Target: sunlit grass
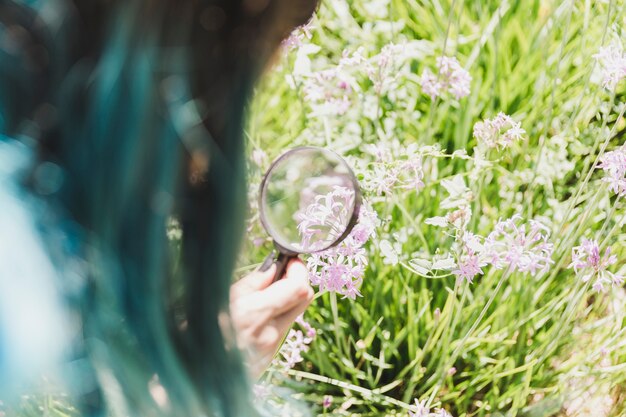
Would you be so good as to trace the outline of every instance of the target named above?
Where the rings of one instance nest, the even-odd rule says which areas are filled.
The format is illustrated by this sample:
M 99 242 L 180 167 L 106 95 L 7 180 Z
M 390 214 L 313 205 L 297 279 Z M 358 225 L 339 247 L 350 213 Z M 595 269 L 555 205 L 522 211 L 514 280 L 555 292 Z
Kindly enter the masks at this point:
M 624 82 L 612 93 L 601 87 L 599 69 L 593 57 L 601 46 L 620 38 L 624 43 L 625 3 L 618 1 L 489 1 L 485 2 L 392 0 L 377 2 L 325 2 L 313 24 L 311 41 L 322 49 L 309 55 L 315 72 L 336 66 L 345 50 L 350 54 L 362 46 L 366 57 L 374 57 L 385 44 L 420 40 L 419 52 L 399 69 L 395 89 L 375 98 L 377 117 L 365 117 L 364 105 L 374 89 L 366 74 L 356 75 L 359 87 L 352 110 L 343 115 L 315 117 L 293 70 L 299 50 L 287 52 L 275 71 L 266 77 L 255 99 L 248 131 L 250 146 L 276 156 L 292 145 L 312 144 L 331 147 L 356 161 L 365 157 L 364 144 L 399 142 L 400 146 L 437 144 L 445 154 L 424 153 L 425 189 L 367 196 L 382 221 L 377 237 L 369 244 L 369 264 L 362 289 L 363 297 L 353 301 L 323 294 L 304 316 L 321 331 L 299 367 L 289 372 L 292 378 L 308 382 L 303 388 L 320 413 L 323 395 L 335 396 L 331 410 L 338 414 L 381 415 L 395 411 L 405 414 L 415 398 L 425 399 L 457 416 L 488 416 L 623 415 L 626 375 L 626 341 L 623 288 L 596 294 L 569 268 L 572 248 L 585 236 L 610 246 L 620 261 L 615 269 L 624 271 L 624 202 L 607 190 L 596 167 L 598 154 L 624 143 Z M 538 218 L 551 228 L 555 264 L 547 272 L 533 276 L 489 267 L 471 283 L 456 283 L 454 275 L 440 271 L 423 274 L 411 267 L 410 261 L 453 251 L 455 237 L 423 221 L 448 212 L 440 207 L 447 194 L 440 180 L 461 174 L 471 192 L 472 217 L 467 230 L 485 236 L 497 220 L 518 213 L 527 219 Z M 527 131 L 526 140 L 504 151 L 492 151 L 484 168 L 455 151 L 465 150 L 471 157 L 477 144 L 471 133 L 475 123 L 500 112 L 510 115 Z M 471 94 L 464 99 L 431 99 L 421 92 L 419 77 L 441 55 L 455 56 L 472 77 Z M 611 402 L 606 410 L 587 411 L 571 402 L 587 394 Z M 378 246 L 383 239 L 401 244 L 398 264 L 387 264 Z M 263 247 L 248 257 L 250 264 L 258 261 L 268 248 Z M 251 182 L 258 181 L 261 169 L 252 169 Z M 296 80 L 292 89 L 284 81 Z

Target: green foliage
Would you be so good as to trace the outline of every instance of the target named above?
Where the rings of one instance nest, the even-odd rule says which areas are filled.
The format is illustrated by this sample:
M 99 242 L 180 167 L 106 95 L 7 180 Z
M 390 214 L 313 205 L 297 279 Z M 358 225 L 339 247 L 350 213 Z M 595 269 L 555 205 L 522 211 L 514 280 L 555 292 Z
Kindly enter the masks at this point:
M 425 189 L 366 195 L 382 219 L 378 238 L 369 244 L 369 265 L 358 300 L 339 299 L 333 294 L 320 294 L 304 317 L 320 330 L 300 367 L 289 372 L 291 376 L 309 382 L 307 399 L 320 405 L 323 395 L 333 395 L 336 414 L 374 416 L 396 412 L 404 416 L 415 398 L 428 400 L 458 416 L 488 416 L 623 415 L 626 366 L 625 296 L 623 289 L 597 295 L 570 269 L 571 251 L 584 236 L 610 245 L 624 268 L 624 202 L 607 191 L 600 174 L 590 170 L 600 152 L 624 143 L 624 81 L 613 94 L 601 87 L 594 57 L 599 47 L 619 38 L 624 43 L 625 3 L 620 1 L 435 1 L 395 0 L 374 2 L 325 2 L 312 25 L 310 42 L 322 48 L 309 56 L 313 72 L 335 67 L 345 51 L 350 54 L 363 46 L 365 57 L 375 57 L 384 45 L 421 41 L 423 52 L 398 68 L 395 88 L 377 97 L 377 117 L 369 119 L 361 109 L 374 88 L 366 73 L 354 75 L 359 87 L 352 105 L 359 108 L 344 115 L 316 116 L 299 80 L 308 78 L 294 75 L 299 49 L 287 51 L 259 89 L 252 110 L 248 132 L 250 149 L 263 149 L 272 158 L 292 146 L 306 144 L 329 146 L 357 161 L 368 158 L 364 145 L 398 141 L 401 148 L 438 144 L 443 152 L 424 153 Z M 462 174 L 470 188 L 472 217 L 468 231 L 486 236 L 496 221 L 516 213 L 546 222 L 553 233 L 555 265 L 546 273 L 533 276 L 488 268 L 471 283 L 455 283 L 455 275 L 434 271 L 419 273 L 408 261 L 453 251 L 455 236 L 423 223 L 426 218 L 446 215 L 440 205 L 447 196 L 440 180 Z M 419 78 L 425 68 L 434 68 L 436 56 L 454 56 L 473 75 L 471 95 L 462 99 L 431 99 L 421 91 Z M 473 124 L 495 116 L 502 111 L 522 123 L 527 139 L 507 150 L 490 152 L 486 168 L 476 168 Z M 389 266 L 377 247 L 381 238 L 400 243 L 400 262 Z M 585 401 L 590 408 L 600 397 L 612 411 L 588 414 L 574 401 L 587 395 L 593 398 Z M 254 248 L 251 244 L 244 252 L 244 264 L 254 265 L 270 247 Z M 263 170 L 251 167 L 251 184 L 257 183 Z M 356 124 L 358 140 L 348 138 Z M 466 150 L 468 158 L 452 152 Z M 372 11 L 376 2 L 382 10 Z

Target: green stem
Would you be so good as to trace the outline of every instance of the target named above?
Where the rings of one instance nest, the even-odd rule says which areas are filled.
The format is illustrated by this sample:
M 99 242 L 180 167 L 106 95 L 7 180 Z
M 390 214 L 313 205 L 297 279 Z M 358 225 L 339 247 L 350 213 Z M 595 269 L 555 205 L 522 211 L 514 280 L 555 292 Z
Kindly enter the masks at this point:
M 578 199 L 587 185 L 598 164 L 600 159 L 608 145 L 626 109 L 626 105 L 623 105 L 621 111 L 600 150 L 592 166 L 586 174 L 584 181 L 579 186 L 577 191 L 560 223 L 557 234 L 559 237 L 562 233 L 565 225 Z M 600 142 L 600 137 L 599 135 L 594 143 L 593 149 L 590 154 L 590 156 L 594 154 Z M 603 131 L 606 126 L 610 112 L 610 109 L 608 114 L 605 117 L 600 131 Z M 586 160 L 585 167 L 582 172 L 586 171 L 588 164 L 588 160 Z M 612 94 L 611 102 L 613 102 L 615 97 L 615 91 Z M 557 247 L 559 246 L 560 242 L 557 242 Z
M 617 206 L 620 198 L 620 196 L 618 195 L 615 202 L 612 207 L 610 212 L 604 222 L 601 230 L 598 235 L 600 237 L 603 235 L 610 222 L 616 211 Z
M 511 269 L 509 268 L 506 272 L 502 274 L 496 286 L 487 302 L 481 311 L 478 317 L 474 322 L 468 331 L 459 343 L 451 356 L 451 360 L 445 364 L 439 378 L 439 383 L 442 384 L 445 379 L 446 373 L 448 368 L 453 365 L 455 360 L 456 360 L 469 336 L 474 332 L 484 317 L 489 308 L 493 302 L 501 287 L 504 282 L 511 274 Z M 428 380 L 432 383 L 432 378 L 438 374 L 436 373 Z
M 381 393 L 385 387 L 373 390 L 367 389 L 359 386 L 335 379 L 307 372 L 295 370 L 288 370 L 287 373 L 293 376 L 327 384 L 335 386 L 362 394 L 366 399 L 375 401 L 377 400 L 382 404 L 391 404 L 403 408 L 407 410 L 412 409 L 410 405 L 404 402 L 388 396 Z
M 577 306 L 579 305 L 582 298 L 586 293 L 590 285 L 591 279 L 583 287 L 579 294 L 574 297 L 574 298 L 566 308 L 563 315 L 559 320 L 555 321 L 556 335 L 551 340 L 546 348 L 542 349 L 543 353 L 540 357 L 537 363 L 537 367 L 540 367 L 547 357 L 551 355 L 556 343 L 557 343 L 565 330 L 570 328 L 566 325 L 569 324 L 575 311 Z M 530 355 L 530 359 L 532 359 L 537 351 L 533 351 Z

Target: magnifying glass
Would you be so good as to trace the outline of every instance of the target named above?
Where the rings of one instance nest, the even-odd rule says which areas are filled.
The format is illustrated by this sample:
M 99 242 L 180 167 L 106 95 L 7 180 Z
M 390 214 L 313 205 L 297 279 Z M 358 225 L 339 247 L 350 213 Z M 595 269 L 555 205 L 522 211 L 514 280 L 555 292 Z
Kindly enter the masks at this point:
M 266 173 L 261 184 L 259 196 L 260 218 L 265 229 L 273 239 L 275 248 L 266 258 L 260 269 L 263 272 L 276 263 L 274 281 L 278 280 L 283 274 L 289 260 L 299 254 L 320 252 L 335 246 L 347 237 L 356 223 L 361 203 L 361 192 L 354 174 L 344 159 L 332 151 L 315 147 L 298 147 L 288 151 L 275 160 Z

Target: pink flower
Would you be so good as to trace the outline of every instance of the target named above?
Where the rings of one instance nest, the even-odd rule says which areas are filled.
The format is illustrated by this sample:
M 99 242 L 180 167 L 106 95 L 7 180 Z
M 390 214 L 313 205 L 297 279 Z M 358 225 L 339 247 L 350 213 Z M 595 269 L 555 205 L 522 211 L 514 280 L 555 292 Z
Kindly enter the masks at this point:
M 315 73 L 304 81 L 303 90 L 305 95 L 305 99 L 310 102 L 316 114 L 341 115 L 345 114 L 350 108 L 352 101 L 353 92 L 352 85 L 357 82 L 351 76 L 339 66 Z
M 604 170 L 606 175 L 602 180 L 608 183 L 610 190 L 622 197 L 626 196 L 626 145 L 623 145 L 614 151 L 608 152 L 601 157 L 598 167 Z
M 311 32 L 312 26 L 310 22 L 302 26 L 297 27 L 290 35 L 289 37 L 282 41 L 282 47 L 287 50 L 292 50 L 302 45 L 303 41 L 306 39 L 311 39 L 312 35 Z
M 587 282 L 596 277 L 592 287 L 599 292 L 606 292 L 608 286 L 619 286 L 623 285 L 624 277 L 610 272 L 606 269 L 617 262 L 617 257 L 611 254 L 610 248 L 607 248 L 603 255 L 601 255 L 597 240 L 590 240 L 583 238 L 580 245 L 572 248 L 572 263 L 568 266 L 578 273 L 583 270 L 584 274 L 582 277 L 583 282 Z
M 529 224 L 518 224 L 522 217 L 515 214 L 512 218 L 499 221 L 485 240 L 484 249 L 488 260 L 498 269 L 506 267 L 513 271 L 527 272 L 534 275 L 538 272 L 547 270 L 554 262 L 551 258 L 553 246 L 548 240 L 550 233 L 549 229 L 539 222 L 530 220 Z
M 373 167 L 366 171 L 362 184 L 364 189 L 374 192 L 379 195 L 392 193 L 395 188 L 419 191 L 425 187 L 424 178 L 425 176 L 422 161 L 422 157 L 418 152 L 413 149 L 406 150 L 400 155 L 392 155 L 390 150 L 380 145 L 376 147 L 372 146 L 368 149 L 376 156 L 377 160 L 372 163 Z
M 302 332 L 303 331 L 291 329 L 288 334 L 286 340 L 281 348 L 280 353 L 284 360 L 279 363 L 287 368 L 293 368 L 295 365 L 303 360 L 301 353 L 308 350 L 308 344 L 310 343 L 310 339 L 305 337 Z
M 413 410 L 408 411 L 408 416 L 411 417 L 426 417 L 430 416 L 430 408 L 426 406 L 426 400 L 421 401 L 421 402 L 416 399 L 414 400 L 415 404 L 416 405 L 412 406 Z
M 317 333 L 315 329 L 309 324 L 311 323 L 306 322 L 303 317 L 303 314 L 300 314 L 296 319 L 296 323 L 303 327 L 305 331 L 308 338 L 313 339 L 315 338 Z
M 431 412 L 430 408 L 426 406 L 426 400 L 420 402 L 415 398 L 415 405 L 411 406 L 412 410 L 409 410 L 408 417 L 453 417 L 445 409 L 441 408 L 435 409 L 435 411 Z
M 279 365 L 287 369 L 293 368 L 298 363 L 303 361 L 302 352 L 308 351 L 310 343 L 316 338 L 316 331 L 309 323 L 305 321 L 302 314 L 296 318 L 296 323 L 300 325 L 304 330 L 304 334 L 302 330 L 291 329 L 288 334 L 279 352 L 282 359 L 277 361 Z
M 458 264 L 458 268 L 452 271 L 453 274 L 457 276 L 457 280 L 461 280 L 465 279 L 470 283 L 472 283 L 475 276 L 479 274 L 483 275 L 483 271 L 481 268 L 487 265 L 487 262 L 482 261 L 477 254 L 470 250 L 469 250 L 467 254 L 461 257 L 457 264 Z
M 361 295 L 359 291 L 367 264 L 366 252 L 363 246 L 375 233 L 375 229 L 377 225 L 377 217 L 375 212 L 370 208 L 364 205 L 361 209 L 358 222 L 348 236 L 338 245 L 327 250 L 311 254 L 307 261 L 309 272 L 309 277 L 312 285 L 318 286 L 320 291 L 329 291 L 336 292 L 348 298 L 354 299 Z
M 332 396 L 328 395 L 325 395 L 323 398 L 323 402 L 322 404 L 324 409 L 326 409 L 330 407 L 332 403 Z
M 521 124 L 502 112 L 501 112 L 493 119 L 486 119 L 475 124 L 473 130 L 473 135 L 479 142 L 483 143 L 490 148 L 506 148 L 512 143 L 521 140 L 526 133 L 524 129 L 521 128 Z
M 396 71 L 394 71 L 394 64 L 402 55 L 403 47 L 392 43 L 391 43 L 384 46 L 378 55 L 375 60 L 375 64 L 368 66 L 367 71 L 370 79 L 374 85 L 374 89 L 378 94 L 382 93 L 384 87 L 390 83 L 393 79 Z
M 254 384 L 253 387 L 253 394 L 255 398 L 255 401 L 259 401 L 264 399 L 270 396 L 271 392 L 271 391 L 267 385 L 261 384 Z
M 313 197 L 314 201 L 309 202 L 306 194 L 302 198 L 306 205 L 304 209 L 297 212 L 294 216 L 298 222 L 298 230 L 302 240 L 300 245 L 306 252 L 313 252 L 324 248 L 341 236 L 344 232 L 350 220 L 350 210 L 353 206 L 355 197 L 354 193 L 351 189 L 341 186 L 335 185 L 332 191 L 324 195 L 317 195 Z
M 470 94 L 470 87 L 472 79 L 471 75 L 464 69 L 461 66 L 455 57 L 437 57 L 437 61 L 438 75 L 433 74 L 427 67 L 422 74 L 420 83 L 425 94 L 429 95 L 431 99 L 442 96 L 444 91 L 448 91 L 458 100 Z
M 464 279 L 471 283 L 476 275 L 483 274 L 482 268 L 488 265 L 488 262 L 484 254 L 484 249 L 481 240 L 483 238 L 468 231 L 464 231 L 461 242 L 462 254 L 457 261 L 457 269 L 451 271 L 452 273 L 457 276 L 458 283 Z
M 441 96 L 445 88 L 443 82 L 439 81 L 436 75 L 431 72 L 427 67 L 422 74 L 420 83 L 423 91 L 426 95 L 430 96 L 433 100 L 437 97 Z

